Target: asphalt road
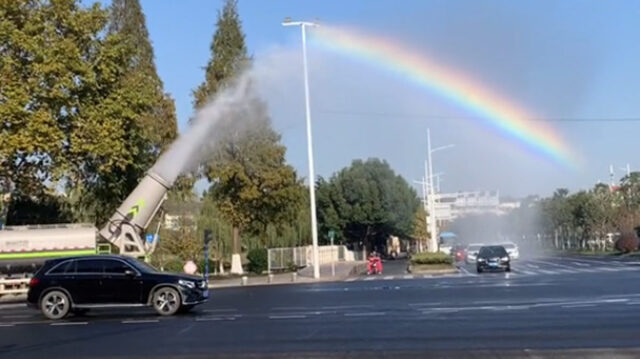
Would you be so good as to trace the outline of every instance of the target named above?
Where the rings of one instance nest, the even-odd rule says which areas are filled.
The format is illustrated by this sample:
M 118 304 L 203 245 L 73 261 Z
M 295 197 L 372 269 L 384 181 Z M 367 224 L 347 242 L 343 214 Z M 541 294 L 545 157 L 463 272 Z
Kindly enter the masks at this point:
M 213 291 L 211 301 L 192 314 L 166 318 L 155 317 L 150 310 L 90 312 L 86 317 L 73 317 L 61 322 L 47 322 L 36 312 L 20 306 L 0 307 L 0 358 L 93 358 L 130 357 L 177 358 L 225 356 L 260 357 L 449 357 L 453 358 L 478 357 L 638 357 L 640 344 L 640 263 L 633 260 L 573 258 L 540 258 L 513 262 L 513 273 L 485 273 L 477 275 L 465 266 L 460 274 L 441 277 L 428 277 L 403 273 L 401 261 L 394 264 L 383 275 L 348 278 L 345 282 L 220 289 Z

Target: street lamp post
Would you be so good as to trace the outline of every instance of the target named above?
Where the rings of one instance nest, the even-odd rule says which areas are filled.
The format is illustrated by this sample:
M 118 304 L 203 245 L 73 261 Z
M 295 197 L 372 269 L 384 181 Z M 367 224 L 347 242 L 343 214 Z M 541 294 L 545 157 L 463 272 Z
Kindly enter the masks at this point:
M 429 224 L 431 237 L 430 238 L 429 249 L 428 247 L 429 252 L 436 252 L 438 245 L 438 236 L 437 219 L 435 211 L 435 199 L 434 178 L 432 160 L 432 153 L 441 150 L 453 147 L 455 145 L 448 145 L 439 147 L 432 149 L 431 144 L 430 129 L 427 129 L 427 149 L 428 165 L 425 166 L 428 188 L 428 208 L 429 212 L 428 215 L 431 219 Z
M 288 18 L 281 24 L 284 26 L 300 26 L 302 38 L 303 66 L 305 98 L 306 124 L 308 159 L 309 185 L 310 205 L 311 218 L 313 268 L 313 275 L 316 279 L 320 278 L 318 247 L 317 220 L 315 194 L 315 180 L 313 156 L 312 136 L 310 108 L 307 61 L 306 40 L 306 26 L 318 26 L 314 23 L 301 21 L 292 21 Z

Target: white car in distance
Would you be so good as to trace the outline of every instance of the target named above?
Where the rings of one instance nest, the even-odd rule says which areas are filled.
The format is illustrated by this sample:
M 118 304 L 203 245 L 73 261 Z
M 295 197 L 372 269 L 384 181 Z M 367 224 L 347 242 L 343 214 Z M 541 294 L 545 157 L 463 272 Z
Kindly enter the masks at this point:
M 501 244 L 506 250 L 511 260 L 515 260 L 519 258 L 519 251 L 518 246 L 514 243 L 511 242 L 507 243 Z
M 473 244 L 469 244 L 466 248 L 466 260 L 465 258 L 466 263 L 475 263 L 479 252 L 480 248 L 484 246 L 484 244 L 475 243 Z

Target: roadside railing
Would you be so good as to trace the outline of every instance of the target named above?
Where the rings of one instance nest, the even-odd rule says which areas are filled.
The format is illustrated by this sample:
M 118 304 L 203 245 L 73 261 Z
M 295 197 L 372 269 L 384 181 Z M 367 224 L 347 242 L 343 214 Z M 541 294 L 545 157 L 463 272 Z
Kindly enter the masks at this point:
M 290 269 L 306 267 L 312 263 L 312 246 L 304 246 L 302 247 L 272 248 L 268 250 L 268 272 Z M 355 257 L 353 252 L 349 250 L 343 245 L 334 245 L 318 246 L 319 264 L 325 264 L 342 261 L 354 261 Z
M 0 278 L 0 297 L 7 295 L 17 295 L 26 294 L 28 291 L 28 287 L 30 278 Z

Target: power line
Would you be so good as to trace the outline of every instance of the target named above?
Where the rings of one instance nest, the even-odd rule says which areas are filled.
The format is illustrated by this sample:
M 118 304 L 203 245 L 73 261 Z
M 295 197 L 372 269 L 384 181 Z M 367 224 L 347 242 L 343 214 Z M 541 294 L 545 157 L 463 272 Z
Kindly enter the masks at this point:
M 346 116 L 371 116 L 378 117 L 401 118 L 431 119 L 446 120 L 471 120 L 480 119 L 483 117 L 465 116 L 456 116 L 434 115 L 420 114 L 398 113 L 366 112 L 331 110 L 319 110 L 318 113 Z M 617 122 L 621 123 L 628 122 L 640 122 L 640 116 L 638 117 L 549 117 L 527 118 L 528 121 L 547 122 L 590 122 L 594 123 L 605 122 Z

